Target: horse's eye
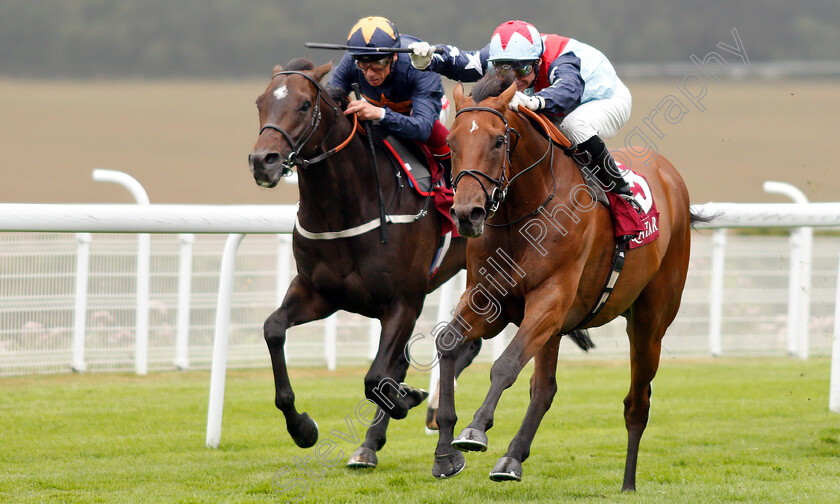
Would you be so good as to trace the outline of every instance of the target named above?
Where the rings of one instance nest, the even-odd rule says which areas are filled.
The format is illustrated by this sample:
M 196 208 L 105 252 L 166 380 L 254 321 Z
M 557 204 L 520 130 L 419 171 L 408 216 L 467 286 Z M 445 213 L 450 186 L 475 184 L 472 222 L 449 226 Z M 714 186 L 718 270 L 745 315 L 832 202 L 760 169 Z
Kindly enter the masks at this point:
M 496 149 L 500 149 L 505 143 L 505 139 L 503 136 L 499 136 L 496 141 L 495 147 Z
M 304 112 L 308 111 L 311 107 L 312 103 L 308 100 L 307 100 L 302 103 L 298 109 L 300 112 Z

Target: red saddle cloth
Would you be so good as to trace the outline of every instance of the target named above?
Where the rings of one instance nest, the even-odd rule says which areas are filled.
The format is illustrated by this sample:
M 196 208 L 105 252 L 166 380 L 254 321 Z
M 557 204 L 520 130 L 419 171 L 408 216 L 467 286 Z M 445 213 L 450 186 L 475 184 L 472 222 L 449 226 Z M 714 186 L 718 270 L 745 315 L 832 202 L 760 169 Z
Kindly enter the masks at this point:
M 638 235 L 627 244 L 628 249 L 638 248 L 655 240 L 659 235 L 659 214 L 649 185 L 644 177 L 619 164 L 623 176 L 630 186 L 636 202 L 642 210 L 641 214 L 626 200 L 611 192 L 606 193 L 610 202 L 610 209 L 613 219 L 615 237 L 631 234 Z
M 386 140 L 385 144 L 388 150 L 397 162 L 403 172 L 410 181 L 412 186 L 419 195 L 423 197 L 431 195 L 435 209 L 441 215 L 441 237 L 451 232 L 453 238 L 459 235 L 449 212 L 454 200 L 454 191 L 445 185 L 440 167 L 428 147 L 423 142 L 414 142 L 426 158 L 427 165 L 431 173 L 432 187 L 428 192 L 422 190 L 410 170 L 406 168 L 405 163 L 397 151 Z

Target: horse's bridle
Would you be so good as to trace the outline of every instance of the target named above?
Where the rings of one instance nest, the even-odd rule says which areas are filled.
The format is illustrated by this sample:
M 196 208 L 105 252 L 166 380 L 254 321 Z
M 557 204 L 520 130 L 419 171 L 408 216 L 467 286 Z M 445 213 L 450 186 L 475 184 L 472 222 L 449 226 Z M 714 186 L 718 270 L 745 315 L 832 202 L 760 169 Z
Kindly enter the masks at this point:
M 317 149 L 324 149 L 324 144 L 329 137 L 336 123 L 336 119 L 340 113 L 339 108 L 323 99 L 321 86 L 315 79 L 300 71 L 282 71 L 273 75 L 272 80 L 281 75 L 300 75 L 307 79 L 316 87 L 317 94 L 313 107 L 313 113 L 306 128 L 299 136 L 298 140 L 293 139 L 289 133 L 274 123 L 267 123 L 262 126 L 259 133 L 260 136 L 266 130 L 273 130 L 279 132 L 289 144 L 292 150 L 282 164 L 282 176 L 288 176 L 292 174 L 291 166 L 298 166 L 304 168 L 321 161 L 335 154 L 346 146 L 355 134 L 357 117 L 354 113 L 354 125 L 350 135 L 347 139 L 333 149 L 327 150 L 312 158 L 306 160 L 300 156 L 300 152 L 318 128 L 322 119 L 320 104 L 322 100 L 333 109 L 334 117 L 329 129 Z
M 456 113 L 456 117 L 466 111 L 480 111 L 493 113 L 501 119 L 505 127 L 504 142 L 506 149 L 505 156 L 502 162 L 501 173 L 498 179 L 478 170 L 471 169 L 463 170 L 456 176 L 453 182 L 453 190 L 457 190 L 457 184 L 463 176 L 468 175 L 477 181 L 485 195 L 485 208 L 487 215 L 485 222 L 488 226 L 497 227 L 510 226 L 534 215 L 552 200 L 556 192 L 556 180 L 553 170 L 553 160 L 554 152 L 550 139 L 546 151 L 537 161 L 507 180 L 507 170 L 511 165 L 510 159 L 511 153 L 516 148 L 516 143 L 511 146 L 510 138 L 512 131 L 518 140 L 520 134 L 514 129 L 510 127 L 503 113 L 493 108 L 476 106 L 462 108 Z M 512 221 L 502 224 L 496 224 L 487 222 L 498 209 L 500 203 L 504 201 L 510 187 L 515 180 L 543 162 L 548 155 L 550 159 L 549 168 L 554 184 L 554 189 L 545 201 L 535 210 Z M 489 193 L 483 182 L 482 178 L 495 185 Z

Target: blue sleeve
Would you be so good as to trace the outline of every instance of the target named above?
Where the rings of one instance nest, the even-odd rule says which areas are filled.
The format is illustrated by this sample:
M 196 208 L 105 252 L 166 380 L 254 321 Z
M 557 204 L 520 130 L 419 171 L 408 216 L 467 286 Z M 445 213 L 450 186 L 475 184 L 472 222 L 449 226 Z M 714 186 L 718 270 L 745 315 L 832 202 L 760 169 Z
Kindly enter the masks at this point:
M 550 114 L 564 115 L 580 105 L 584 89 L 584 81 L 580 72 L 581 65 L 580 60 L 572 51 L 559 55 L 548 67 L 548 80 L 551 85 L 535 93 L 546 101 L 544 109 Z
M 442 105 L 443 89 L 440 76 L 429 72 L 422 72 L 409 65 L 407 71 L 408 83 L 412 86 L 411 99 L 411 115 L 400 114 L 386 107 L 385 116 L 378 123 L 397 137 L 416 140 L 425 142 L 431 133 L 432 127 L 439 118 Z
M 456 47 L 447 45 L 441 45 L 444 52 L 441 54 L 434 54 L 430 66 L 426 69 L 440 74 L 450 79 L 463 82 L 475 82 L 483 77 L 487 69 L 487 61 L 489 53 L 489 45 L 478 51 L 462 51 Z
M 346 52 L 333 71 L 328 81 L 328 85 L 342 89 L 350 95 L 352 87 L 352 83 L 356 82 L 357 70 L 351 56 Z

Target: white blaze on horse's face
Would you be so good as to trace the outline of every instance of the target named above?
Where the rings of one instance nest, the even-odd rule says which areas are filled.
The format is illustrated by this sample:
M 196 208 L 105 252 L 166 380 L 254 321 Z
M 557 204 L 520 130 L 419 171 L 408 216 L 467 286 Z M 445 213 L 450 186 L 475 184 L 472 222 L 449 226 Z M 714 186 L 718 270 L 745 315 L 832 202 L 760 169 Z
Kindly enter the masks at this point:
M 472 122 L 471 130 L 470 128 L 469 132 L 472 133 L 478 129 L 478 127 L 474 119 Z
M 286 85 L 283 85 L 275 90 L 273 94 L 278 101 L 283 99 L 283 98 L 287 96 L 288 93 Z

